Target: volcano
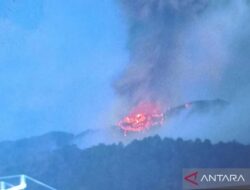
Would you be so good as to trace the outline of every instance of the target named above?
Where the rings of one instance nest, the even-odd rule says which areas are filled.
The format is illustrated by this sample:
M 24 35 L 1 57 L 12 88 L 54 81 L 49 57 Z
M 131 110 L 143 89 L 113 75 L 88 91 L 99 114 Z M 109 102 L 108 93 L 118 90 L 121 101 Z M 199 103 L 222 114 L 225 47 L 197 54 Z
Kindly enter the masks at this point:
M 139 132 L 147 130 L 155 126 L 162 126 L 162 125 L 164 121 L 164 114 L 163 110 L 160 105 L 160 104 L 153 102 L 140 102 L 138 105 L 133 108 L 132 109 L 128 115 L 127 115 L 118 122 L 118 126 L 122 129 L 125 135 L 129 132 Z
M 214 110 L 219 108 L 223 108 L 224 106 L 228 105 L 228 102 L 220 99 L 217 99 L 213 100 L 201 100 L 188 102 L 175 107 L 170 108 L 165 111 L 164 110 L 162 106 L 158 103 L 152 102 L 146 102 L 140 103 L 132 109 L 130 113 L 129 113 L 119 121 L 117 125 L 123 132 L 125 136 L 126 136 L 128 132 L 141 132 L 149 130 L 156 127 L 161 127 L 166 122 L 167 118 L 169 118 L 179 114 L 183 111 L 185 110 L 189 110 L 193 112 L 205 112 L 210 110 Z

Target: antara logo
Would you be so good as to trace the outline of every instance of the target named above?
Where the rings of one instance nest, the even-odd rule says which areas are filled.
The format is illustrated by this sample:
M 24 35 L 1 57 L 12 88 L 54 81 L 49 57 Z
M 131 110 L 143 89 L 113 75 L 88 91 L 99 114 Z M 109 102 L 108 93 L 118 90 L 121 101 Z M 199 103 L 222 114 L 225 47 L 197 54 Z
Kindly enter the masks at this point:
M 241 174 L 237 175 L 237 174 L 203 174 L 201 178 L 199 180 L 197 179 L 198 173 L 198 171 L 197 171 L 190 173 L 184 177 L 185 181 L 186 181 L 190 184 L 196 186 L 200 185 L 199 184 L 198 182 L 202 183 L 207 182 L 223 183 L 224 182 L 245 182 L 245 179 L 243 175 Z
M 209 174 L 208 175 L 204 174 L 201 179 L 201 182 L 245 182 L 245 178 L 240 174 L 241 175 L 232 174 L 228 175 L 222 174 L 217 174 L 213 175 Z
M 196 172 L 193 172 L 185 176 L 184 179 L 188 182 L 193 185 L 198 186 L 197 178 L 198 174 L 197 170 Z
M 238 168 L 235 169 L 231 168 L 224 168 L 226 169 L 220 168 L 195 168 L 191 169 L 183 169 L 183 189 L 215 189 L 227 187 L 241 187 L 241 189 L 248 189 L 250 190 L 250 169 Z

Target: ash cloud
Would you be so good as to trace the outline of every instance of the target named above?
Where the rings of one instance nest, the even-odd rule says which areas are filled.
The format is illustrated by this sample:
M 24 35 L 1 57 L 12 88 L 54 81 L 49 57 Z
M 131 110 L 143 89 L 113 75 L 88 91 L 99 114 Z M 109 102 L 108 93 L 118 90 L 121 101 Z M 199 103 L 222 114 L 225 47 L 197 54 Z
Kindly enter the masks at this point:
M 121 7 L 127 20 L 129 37 L 128 48 L 130 55 L 130 61 L 118 80 L 114 82 L 114 87 L 117 94 L 123 105 L 128 105 L 133 106 L 142 100 L 147 99 L 159 101 L 166 106 L 174 106 L 188 101 L 220 98 L 229 101 L 231 105 L 219 114 L 212 113 L 205 116 L 197 115 L 193 116 L 181 115 L 169 123 L 160 131 L 156 132 L 166 136 L 190 138 L 209 138 L 216 141 L 223 140 L 231 140 L 235 139 L 242 142 L 248 142 L 246 135 L 248 133 L 250 120 L 248 116 L 250 109 L 250 102 L 248 98 L 250 94 L 250 66 L 249 61 L 250 53 L 250 10 L 249 8 L 250 2 L 245 0 L 240 1 L 236 1 L 176 0 L 121 0 Z
M 128 1 L 124 0 L 121 1 L 122 7 L 127 15 L 129 27 L 129 40 L 128 44 L 130 53 L 130 62 L 127 68 L 122 74 L 119 80 L 115 83 L 115 90 L 122 98 L 134 104 L 144 99 L 160 100 L 161 102 L 172 103 L 177 102 L 181 95 L 176 89 L 182 88 L 177 83 L 179 76 L 180 69 L 183 69 L 181 56 L 183 56 L 184 42 L 185 38 L 187 37 L 185 33 L 188 29 L 189 26 L 196 22 L 196 21 L 202 13 L 206 11 L 208 5 L 208 1 L 164 1 L 160 0 L 148 1 L 142 0 Z
M 125 69 L 113 83 L 117 97 L 110 121 L 104 126 L 110 126 L 119 120 L 135 105 L 144 100 L 150 100 L 157 101 L 167 107 L 174 107 L 190 101 L 221 99 L 231 103 L 223 109 L 211 109 L 203 113 L 197 112 L 185 111 L 176 116 L 167 118 L 164 126 L 143 133 L 129 135 L 125 138 L 117 127 L 102 128 L 99 132 L 88 136 L 86 142 L 82 144 L 82 148 L 101 143 L 109 144 L 119 142 L 126 144 L 135 139 L 139 139 L 156 134 L 165 137 L 192 139 L 198 138 L 203 139 L 209 138 L 212 142 L 237 140 L 242 143 L 249 143 L 250 103 L 250 52 L 250 1 L 243 0 L 236 1 L 224 0 L 220 1 L 212 0 L 189 0 L 120 0 L 120 7 L 123 11 L 123 15 L 127 20 L 129 40 L 128 45 L 130 60 Z M 110 118 L 108 112 L 105 118 Z

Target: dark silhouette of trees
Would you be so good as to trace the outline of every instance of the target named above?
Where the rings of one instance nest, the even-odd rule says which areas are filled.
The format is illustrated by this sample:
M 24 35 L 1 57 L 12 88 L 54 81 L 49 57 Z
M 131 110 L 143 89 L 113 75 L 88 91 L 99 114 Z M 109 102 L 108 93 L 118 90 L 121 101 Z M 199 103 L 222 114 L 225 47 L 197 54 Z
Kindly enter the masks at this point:
M 35 177 L 59 189 L 64 190 L 72 189 L 77 190 L 82 190 L 86 189 L 95 190 L 156 190 L 164 190 L 169 189 L 174 190 L 178 190 L 182 188 L 182 168 L 250 168 L 250 145 L 243 145 L 236 142 L 222 143 L 213 144 L 208 140 L 202 141 L 198 139 L 194 141 L 188 141 L 180 139 L 175 140 L 167 138 L 162 139 L 158 136 L 146 138 L 140 141 L 136 140 L 126 146 L 122 144 L 105 145 L 103 144 L 82 150 L 69 142 L 70 135 L 65 135 L 60 134 L 60 138 L 54 133 L 52 137 L 27 139 L 15 142 L 4 142 L 0 143 L 0 175 L 4 175 L 22 173 Z M 67 139 L 68 143 L 64 143 L 63 138 Z

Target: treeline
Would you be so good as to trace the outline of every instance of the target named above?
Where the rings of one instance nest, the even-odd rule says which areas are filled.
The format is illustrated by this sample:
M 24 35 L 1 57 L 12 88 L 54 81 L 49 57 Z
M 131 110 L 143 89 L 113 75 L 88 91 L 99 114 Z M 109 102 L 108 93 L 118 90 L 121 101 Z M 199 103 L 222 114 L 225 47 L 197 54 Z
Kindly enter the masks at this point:
M 85 190 L 153 190 L 178 190 L 182 189 L 182 168 L 250 168 L 250 146 L 240 144 L 236 142 L 212 144 L 209 140 L 184 141 L 181 139 L 174 140 L 167 138 L 162 139 L 157 136 L 147 138 L 141 141 L 136 140 L 126 146 L 121 144 L 108 146 L 103 144 L 87 149 L 82 150 L 69 143 L 63 144 L 53 149 L 39 149 L 39 142 L 34 149 L 34 142 L 30 145 L 27 139 L 26 146 L 12 145 L 5 145 L 5 150 L 1 149 L 4 145 L 0 144 L 0 174 L 4 175 L 22 173 L 32 176 L 45 182 L 61 190 Z M 32 150 L 26 147 L 33 146 Z

